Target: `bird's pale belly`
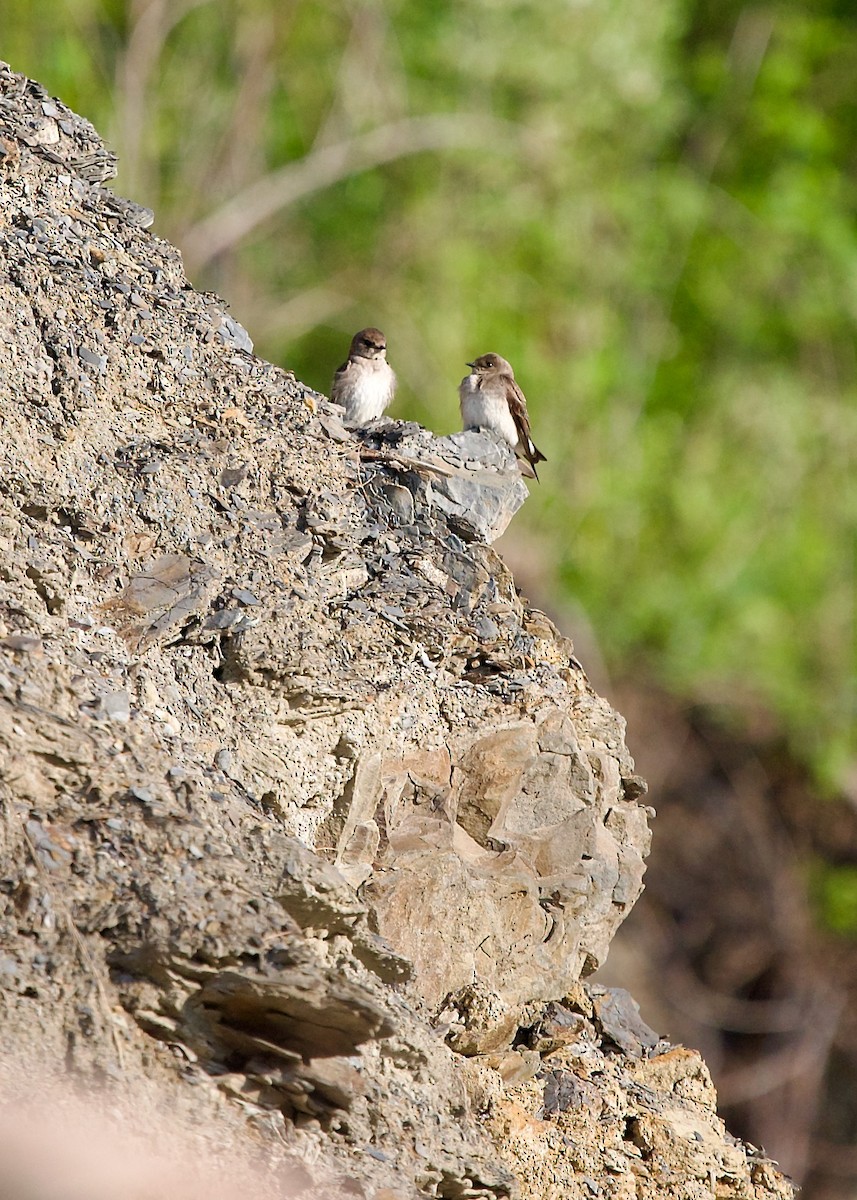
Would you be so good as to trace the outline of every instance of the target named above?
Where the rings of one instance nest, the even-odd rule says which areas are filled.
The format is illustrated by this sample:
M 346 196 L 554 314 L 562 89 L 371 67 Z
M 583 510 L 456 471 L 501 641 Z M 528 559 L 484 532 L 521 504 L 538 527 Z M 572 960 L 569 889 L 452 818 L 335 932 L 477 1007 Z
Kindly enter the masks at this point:
M 511 446 L 515 447 L 518 442 L 518 432 L 505 398 L 486 397 L 480 390 L 461 395 L 461 406 L 462 420 L 465 428 L 481 427 L 492 430 Z
M 355 386 L 350 387 L 340 398 L 345 405 L 349 419 L 356 422 L 364 422 L 380 417 L 389 403 L 391 391 L 389 378 L 386 373 L 366 376 Z

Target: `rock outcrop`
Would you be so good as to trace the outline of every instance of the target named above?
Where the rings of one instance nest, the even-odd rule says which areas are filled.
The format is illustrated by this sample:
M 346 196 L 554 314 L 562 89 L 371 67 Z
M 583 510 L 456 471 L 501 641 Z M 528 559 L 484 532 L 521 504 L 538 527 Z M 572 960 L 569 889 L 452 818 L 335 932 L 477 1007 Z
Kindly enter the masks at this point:
M 3 1030 L 19 1055 L 121 1094 L 137 1080 L 155 1081 L 175 1108 L 262 1146 L 269 1160 L 320 1160 L 343 1188 L 380 1196 L 759 1195 L 789 1191 L 770 1165 L 723 1135 L 704 1064 L 647 1031 L 627 997 L 584 987 L 641 888 L 649 817 L 616 713 L 594 693 L 567 640 L 521 597 L 491 544 L 527 494 L 509 453 L 484 434 L 437 439 L 414 425 L 386 420 L 360 431 L 287 372 L 253 357 L 249 339 L 216 298 L 190 289 L 176 249 L 146 231 L 152 215 L 104 189 L 114 161 L 86 121 L 4 66 L 0 72 L 0 735 Z

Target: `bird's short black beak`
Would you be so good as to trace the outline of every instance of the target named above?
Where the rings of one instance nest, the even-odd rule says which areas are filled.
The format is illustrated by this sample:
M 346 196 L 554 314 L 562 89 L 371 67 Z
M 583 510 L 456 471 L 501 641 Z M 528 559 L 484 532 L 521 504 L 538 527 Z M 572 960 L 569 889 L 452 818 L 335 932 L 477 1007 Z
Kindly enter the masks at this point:
M 473 369 L 475 369 L 475 363 L 473 362 L 467 362 L 466 365 L 467 365 Z

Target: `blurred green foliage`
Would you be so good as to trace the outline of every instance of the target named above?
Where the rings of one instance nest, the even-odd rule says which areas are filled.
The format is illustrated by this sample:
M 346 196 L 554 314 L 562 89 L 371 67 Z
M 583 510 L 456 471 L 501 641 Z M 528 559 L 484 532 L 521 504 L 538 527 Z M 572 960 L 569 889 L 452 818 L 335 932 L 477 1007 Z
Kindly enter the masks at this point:
M 813 864 L 810 874 L 810 893 L 814 901 L 818 921 L 823 927 L 843 936 L 851 938 L 857 936 L 857 867 L 849 865 L 839 865 L 819 860 Z
M 538 5 L 507 0 L 323 0 L 17 0 L 4 14 L 3 55 L 93 120 L 123 155 L 118 189 L 157 209 L 157 230 L 187 248 L 193 280 L 222 292 L 265 354 L 324 391 L 354 329 L 371 322 L 386 329 L 406 413 L 443 432 L 457 427 L 456 386 L 468 357 L 494 349 L 511 359 L 530 402 L 534 436 L 550 460 L 518 525 L 541 548 L 551 582 L 587 613 L 608 662 L 619 674 L 643 669 L 689 700 L 722 706 L 735 722 L 771 715 L 820 780 L 835 788 L 853 776 L 855 757 L 857 365 L 854 330 L 857 308 L 857 8 L 843 0 L 748 5 L 728 0 L 545 0 Z M 309 190 L 209 256 L 205 247 L 224 204 L 252 212 L 255 181 L 298 161 L 308 169 Z M 389 125 L 400 149 L 381 165 L 324 181 L 324 150 Z M 434 149 L 411 154 L 417 126 L 399 125 L 433 113 L 447 121 Z

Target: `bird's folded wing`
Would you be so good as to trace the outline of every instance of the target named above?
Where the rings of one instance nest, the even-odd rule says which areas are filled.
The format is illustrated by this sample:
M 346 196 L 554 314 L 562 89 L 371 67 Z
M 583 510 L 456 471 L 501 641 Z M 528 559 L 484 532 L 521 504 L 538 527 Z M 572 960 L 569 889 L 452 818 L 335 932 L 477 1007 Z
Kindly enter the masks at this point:
M 530 429 L 525 397 L 517 383 L 514 379 L 506 378 L 506 396 L 509 407 L 519 438 L 521 445 L 530 450 L 535 449 L 530 437 Z
M 354 364 L 350 359 L 338 367 L 334 375 L 331 391 L 331 399 L 335 399 L 348 379 L 349 368 Z

